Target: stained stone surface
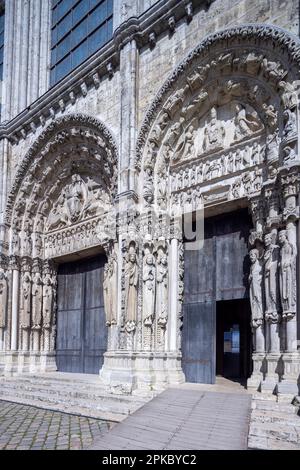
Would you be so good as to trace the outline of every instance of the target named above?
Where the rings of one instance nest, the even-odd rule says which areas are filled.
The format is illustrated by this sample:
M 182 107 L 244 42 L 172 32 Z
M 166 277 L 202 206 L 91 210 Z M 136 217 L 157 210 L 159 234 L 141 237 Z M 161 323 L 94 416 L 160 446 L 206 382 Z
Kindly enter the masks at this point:
M 0 449 L 3 450 L 76 450 L 82 449 L 92 444 L 95 438 L 101 438 L 113 424 L 106 421 L 58 412 L 4 401 L 0 401 Z

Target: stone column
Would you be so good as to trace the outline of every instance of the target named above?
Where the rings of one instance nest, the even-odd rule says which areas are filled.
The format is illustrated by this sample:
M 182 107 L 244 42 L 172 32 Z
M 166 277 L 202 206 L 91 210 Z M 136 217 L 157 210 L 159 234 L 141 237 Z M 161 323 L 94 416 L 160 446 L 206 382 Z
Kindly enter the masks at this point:
M 170 242 L 169 263 L 169 291 L 172 295 L 169 295 L 169 317 L 167 327 L 166 346 L 166 350 L 171 351 L 177 351 L 177 331 L 178 297 L 178 288 L 179 270 L 179 266 L 178 239 L 172 238 Z
M 122 193 L 129 190 L 136 191 L 134 172 L 135 150 L 137 126 L 137 105 L 136 101 L 138 96 L 137 85 L 138 50 L 136 40 L 126 43 L 121 50 L 120 61 L 120 72 L 122 76 L 120 100 L 120 150 L 121 160 L 119 164 L 119 172 L 120 176 L 119 185 L 119 192 Z
M 15 12 L 15 0 L 11 0 L 6 2 L 5 9 L 5 19 L 4 42 L 4 61 L 3 76 L 2 99 L 2 107 L 1 114 L 2 122 L 10 119 L 10 114 L 12 95 L 12 79 L 13 59 L 13 55 L 15 46 L 14 35 L 14 24 L 16 19 Z
M 20 79 L 19 84 L 17 80 L 18 91 L 20 95 L 19 100 L 19 105 L 17 111 L 21 110 L 25 108 L 27 104 L 27 89 L 30 84 L 28 81 L 29 69 L 28 70 L 29 42 L 30 24 L 29 20 L 30 0 L 24 0 L 22 3 L 22 18 L 21 22 L 22 28 L 20 49 L 21 53 L 20 74 Z M 37 62 L 37 56 L 36 59 Z
M 10 266 L 12 273 L 12 309 L 11 332 L 11 351 L 17 351 L 18 347 L 18 326 L 19 304 L 19 281 L 20 273 L 18 261 L 17 257 L 12 256 L 10 260 Z

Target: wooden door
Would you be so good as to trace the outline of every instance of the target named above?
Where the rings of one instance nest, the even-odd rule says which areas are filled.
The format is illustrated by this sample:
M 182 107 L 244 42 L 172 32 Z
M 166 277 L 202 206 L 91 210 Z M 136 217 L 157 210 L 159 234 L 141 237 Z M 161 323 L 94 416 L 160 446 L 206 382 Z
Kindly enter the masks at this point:
M 102 254 L 95 258 L 73 263 L 69 263 L 59 266 L 58 275 L 58 297 L 57 326 L 56 353 L 58 370 L 67 372 L 98 373 L 103 363 L 103 355 L 107 346 L 107 329 L 105 325 L 105 317 L 103 295 L 103 272 L 106 259 Z
M 247 211 L 242 210 L 236 212 L 206 219 L 204 224 L 205 234 L 204 247 L 197 251 L 189 251 L 188 243 L 185 244 L 185 268 L 184 281 L 185 287 L 183 309 L 182 352 L 182 365 L 187 381 L 191 382 L 214 383 L 216 371 L 216 301 L 223 300 L 248 298 L 248 294 L 246 281 L 249 273 L 249 265 L 247 245 L 247 241 L 249 234 L 250 223 Z
M 205 240 L 203 249 L 196 251 L 190 251 L 187 243 L 185 245 L 185 293 L 183 309 L 184 321 L 182 335 L 182 366 L 187 382 L 208 383 L 215 383 L 215 270 L 214 264 L 215 256 L 215 241 L 213 237 Z

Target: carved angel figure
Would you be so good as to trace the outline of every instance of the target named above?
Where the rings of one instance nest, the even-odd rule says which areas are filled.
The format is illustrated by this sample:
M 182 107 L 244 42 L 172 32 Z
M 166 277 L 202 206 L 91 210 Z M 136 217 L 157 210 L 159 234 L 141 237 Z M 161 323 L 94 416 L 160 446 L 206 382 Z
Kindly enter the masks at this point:
M 258 131 L 262 127 L 258 119 L 256 112 L 248 113 L 246 110 L 246 108 L 237 103 L 236 108 L 235 126 L 236 126 L 234 140 L 240 140 Z

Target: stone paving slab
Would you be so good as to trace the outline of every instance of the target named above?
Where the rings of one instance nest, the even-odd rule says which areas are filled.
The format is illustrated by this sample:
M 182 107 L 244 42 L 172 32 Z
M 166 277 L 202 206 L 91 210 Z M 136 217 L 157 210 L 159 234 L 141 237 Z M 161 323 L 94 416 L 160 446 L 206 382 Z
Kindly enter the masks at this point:
M 3 401 L 0 400 L 0 450 L 54 450 L 62 449 L 79 450 L 88 447 L 93 443 L 94 439 L 98 439 L 106 433 L 114 424 L 107 421 L 42 409 L 36 407 Z
M 121 423 L 117 424 L 106 434 L 94 441 L 90 448 L 106 450 L 134 450 L 138 449 L 151 450 L 177 450 L 228 449 L 242 450 L 247 448 L 247 443 L 251 409 L 251 394 L 231 393 L 206 391 L 196 387 L 190 388 L 172 388 L 165 391 L 126 419 Z

